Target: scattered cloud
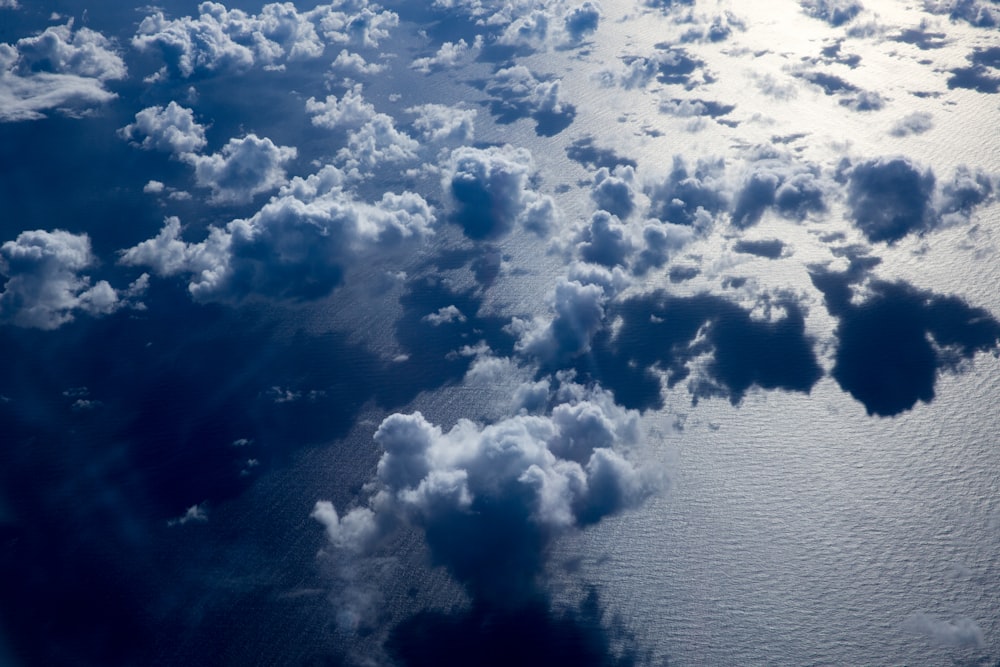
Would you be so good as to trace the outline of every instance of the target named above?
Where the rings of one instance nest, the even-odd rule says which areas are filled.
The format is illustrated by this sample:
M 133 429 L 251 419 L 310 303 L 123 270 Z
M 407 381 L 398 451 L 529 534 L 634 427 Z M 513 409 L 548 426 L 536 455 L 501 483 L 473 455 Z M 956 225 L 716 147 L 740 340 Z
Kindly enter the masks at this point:
M 96 316 L 107 315 L 123 307 L 141 307 L 137 299 L 145 289 L 147 279 L 145 274 L 125 290 L 115 290 L 105 279 L 94 282 L 81 272 L 96 265 L 97 259 L 92 253 L 90 239 L 86 234 L 75 234 L 61 230 L 36 230 L 22 232 L 12 241 L 5 242 L 0 248 L 0 272 L 6 279 L 0 298 L 0 320 L 17 326 L 44 329 L 55 329 L 71 321 L 80 313 Z

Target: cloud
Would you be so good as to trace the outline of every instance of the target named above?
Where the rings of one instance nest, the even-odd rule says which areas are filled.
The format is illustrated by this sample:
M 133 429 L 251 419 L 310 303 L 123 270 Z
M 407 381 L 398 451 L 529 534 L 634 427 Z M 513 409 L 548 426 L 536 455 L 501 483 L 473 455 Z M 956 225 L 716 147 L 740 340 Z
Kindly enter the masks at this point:
M 21 39 L 14 45 L 0 43 L 0 121 L 32 120 L 45 117 L 44 110 L 59 109 L 71 113 L 112 100 L 117 96 L 105 87 L 106 82 L 125 78 L 127 73 L 124 61 L 114 50 L 113 43 L 100 33 L 88 28 L 73 29 L 73 22 L 63 25 L 50 27 L 38 35 Z
M 704 70 L 705 63 L 692 55 L 684 48 L 663 45 L 653 56 L 643 56 L 629 55 L 621 58 L 624 65 L 624 71 L 603 70 L 596 75 L 603 85 L 610 86 L 617 85 L 627 89 L 643 88 L 656 79 L 659 83 L 682 85 L 688 90 L 700 84 L 713 82 L 715 77 Z
M 483 41 L 481 36 L 477 36 L 471 46 L 463 38 L 455 42 L 444 42 L 433 56 L 418 58 L 411 63 L 410 67 L 425 74 L 440 70 L 451 69 L 459 66 L 464 59 L 471 56 L 482 48 Z
M 1000 10 L 977 0 L 925 0 L 924 7 L 927 11 L 936 14 L 948 14 L 951 20 L 963 20 L 977 27 L 988 28 L 1000 25 Z
M 515 65 L 497 71 L 486 84 L 485 91 L 494 98 L 490 101 L 490 109 L 500 123 L 508 123 L 531 116 L 536 122 L 536 132 L 542 136 L 553 136 L 571 124 L 576 112 L 574 107 L 562 98 L 560 90 L 561 80 L 557 78 L 545 80 L 539 78 L 523 65 Z
M 426 142 L 452 141 L 465 142 L 471 142 L 474 135 L 474 122 L 477 115 L 475 109 L 465 109 L 437 104 L 426 104 L 407 108 L 407 112 L 418 116 L 414 122 L 414 129 L 420 132 L 422 139 Z
M 255 15 L 214 2 L 202 2 L 198 7 L 199 15 L 168 19 L 162 11 L 156 11 L 142 20 L 132 41 L 133 47 L 142 52 L 158 50 L 166 62 L 165 68 L 154 78 L 175 74 L 187 78 L 199 73 L 226 70 L 240 72 L 259 64 L 272 68 L 280 68 L 288 61 L 314 59 L 322 56 L 327 44 L 354 44 L 369 47 L 378 45 L 398 23 L 398 16 L 392 12 L 376 10 L 363 1 L 351 3 L 349 11 L 339 11 L 340 3 L 319 6 L 306 12 L 299 12 L 292 3 L 269 3 L 264 5 L 260 14 Z
M 570 9 L 563 18 L 563 26 L 566 33 L 572 41 L 576 42 L 597 31 L 602 14 L 600 4 L 589 0 Z
M 562 279 L 556 286 L 551 301 L 552 319 L 538 318 L 528 322 L 514 317 L 510 329 L 518 335 L 517 351 L 521 354 L 536 358 L 544 364 L 557 367 L 569 360 L 590 350 L 592 337 L 604 326 L 605 308 L 608 297 L 602 285 L 587 281 Z
M 885 241 L 891 243 L 911 233 L 924 231 L 930 227 L 934 218 L 931 203 L 936 178 L 930 169 L 922 170 L 906 158 L 875 158 L 856 165 L 850 169 L 848 185 L 848 204 L 851 216 L 860 229 L 871 242 Z
M 125 126 L 119 130 L 119 135 L 128 140 L 137 141 L 139 146 L 148 150 L 154 149 L 172 153 L 176 155 L 200 151 L 207 143 L 205 136 L 205 128 L 195 121 L 193 111 L 171 101 L 166 107 L 156 106 L 144 109 L 135 114 L 135 122 Z
M 671 172 L 664 179 L 654 179 L 647 182 L 644 191 L 651 201 L 650 214 L 663 222 L 699 227 L 703 227 L 711 223 L 713 217 L 728 208 L 728 198 L 724 192 L 725 185 L 723 179 L 724 166 L 722 161 L 702 159 L 697 162 L 693 169 L 689 167 L 683 157 L 675 155 Z
M 0 296 L 0 320 L 17 326 L 44 329 L 54 329 L 73 320 L 77 312 L 94 316 L 107 315 L 125 306 L 142 307 L 135 300 L 144 291 L 146 284 L 145 275 L 136 280 L 128 290 L 116 291 L 105 279 L 93 283 L 90 277 L 80 273 L 96 264 L 89 238 L 86 234 L 74 234 L 61 230 L 49 231 L 37 230 L 21 232 L 15 240 L 5 242 L 0 248 L 0 273 L 7 278 Z
M 826 211 L 825 190 L 817 165 L 803 164 L 769 149 L 759 151 L 758 157 L 749 164 L 744 180 L 736 194 L 732 218 L 733 224 L 743 229 L 758 223 L 766 209 L 773 209 L 783 217 L 795 220 L 803 220 L 809 215 Z
M 602 265 L 611 268 L 624 265 L 632 250 L 632 246 L 626 226 L 622 224 L 618 217 L 604 210 L 600 210 L 594 213 L 588 226 L 583 229 L 579 239 L 578 249 L 581 257 L 584 261 Z
M 642 441 L 637 413 L 617 407 L 607 392 L 563 381 L 549 393 L 550 408 L 540 415 L 521 414 L 482 426 L 462 418 L 448 431 L 427 421 L 420 413 L 389 415 L 373 437 L 383 451 L 367 502 L 340 515 L 327 503 L 319 501 L 312 516 L 322 523 L 335 546 L 351 551 L 366 553 L 402 524 L 417 528 L 424 535 L 433 564 L 442 566 L 465 587 L 476 602 L 498 609 L 518 608 L 535 598 L 549 543 L 560 534 L 585 527 L 638 504 L 663 485 L 659 474 L 637 468 L 621 454 Z
M 251 133 L 242 138 L 233 138 L 217 153 L 206 155 L 187 154 L 184 159 L 194 167 L 196 184 L 212 190 L 211 200 L 216 203 L 247 203 L 256 195 L 276 188 L 286 181 L 284 166 L 298 156 L 295 147 L 277 146 L 268 137 L 262 139 Z
M 971 213 L 972 209 L 994 198 L 996 191 L 996 178 L 980 170 L 974 171 L 963 165 L 957 168 L 951 180 L 944 184 L 941 188 L 937 203 L 940 214 L 945 221 L 958 213 L 966 219 Z
M 180 239 L 180 220 L 169 217 L 159 235 L 121 252 L 121 263 L 149 267 L 159 276 L 187 275 L 190 279 L 189 290 L 194 298 L 201 301 L 238 300 L 253 294 L 274 298 L 311 299 L 323 297 L 341 283 L 346 267 L 373 252 L 385 251 L 411 239 L 419 239 L 431 234 L 434 212 L 423 198 L 411 192 L 387 193 L 376 203 L 361 202 L 343 189 L 344 175 L 332 165 L 305 179 L 295 178 L 252 217 L 234 220 L 224 227 L 210 227 L 206 239 L 193 244 Z
M 833 26 L 839 26 L 851 21 L 863 10 L 863 5 L 856 0 L 802 0 L 801 4 L 805 13 L 815 18 L 825 21 Z
M 902 281 L 892 282 L 870 279 L 862 290 L 857 287 L 866 277 L 866 270 L 859 264 L 851 263 L 854 269 L 842 274 L 814 267 L 811 278 L 815 286 L 823 293 L 827 310 L 840 320 L 835 333 L 838 343 L 832 375 L 842 388 L 863 404 L 869 415 L 892 416 L 913 408 L 917 401 L 930 402 L 934 399 L 937 375 L 941 370 L 961 371 L 960 361 L 971 359 L 978 352 L 996 350 L 1000 339 L 1000 324 L 985 309 L 972 307 L 959 297 L 941 295 L 919 289 Z
M 538 194 L 531 186 L 536 170 L 529 150 L 506 146 L 482 149 L 465 146 L 453 150 L 444 171 L 443 186 L 450 194 L 455 204 L 452 221 L 461 226 L 466 236 L 478 240 L 497 238 L 506 235 L 517 222 L 537 228 L 547 226 L 556 214 L 554 204 L 550 197 Z
M 613 172 L 606 167 L 599 168 L 594 176 L 594 185 L 591 191 L 591 197 L 598 209 L 606 211 L 622 219 L 628 218 L 636 209 L 636 199 L 638 186 L 635 169 L 631 166 L 623 165 L 612 168 Z
M 361 76 L 377 74 L 385 70 L 386 66 L 375 63 L 369 63 L 364 57 L 357 53 L 353 53 L 343 48 L 331 64 L 331 70 L 350 75 L 357 76 Z
M 306 111 L 312 115 L 311 123 L 316 126 L 348 134 L 346 144 L 337 154 L 338 161 L 350 169 L 370 171 L 384 164 L 403 162 L 415 159 L 419 144 L 408 135 L 398 130 L 392 117 L 376 111 L 373 105 L 363 99 L 361 84 L 356 84 L 339 98 L 329 94 L 323 102 L 310 97 L 306 103 Z
M 890 130 L 890 134 L 897 137 L 904 137 L 910 135 L 918 135 L 928 131 L 934 127 L 933 116 L 927 112 L 913 112 L 896 121 Z

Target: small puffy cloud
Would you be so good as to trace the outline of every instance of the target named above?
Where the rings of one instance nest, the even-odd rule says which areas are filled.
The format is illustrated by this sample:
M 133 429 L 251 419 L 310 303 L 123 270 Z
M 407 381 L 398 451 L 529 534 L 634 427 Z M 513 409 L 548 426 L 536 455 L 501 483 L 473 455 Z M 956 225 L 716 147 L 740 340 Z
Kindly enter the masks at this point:
M 194 167 L 196 183 L 212 190 L 212 201 L 219 203 L 227 202 L 244 203 L 249 201 L 256 195 L 276 188 L 286 181 L 284 166 L 298 155 L 295 147 L 277 146 L 268 137 L 262 139 L 251 133 L 242 138 L 233 138 L 217 153 L 206 155 L 187 154 L 184 159 Z
M 563 27 L 572 42 L 580 41 L 597 30 L 602 14 L 599 3 L 589 0 L 573 7 L 563 16 Z
M 66 74 L 103 81 L 124 79 L 127 73 L 124 62 L 120 56 L 114 52 L 111 42 L 100 33 L 87 28 L 81 28 L 75 31 L 71 22 L 65 25 L 50 27 L 37 36 L 20 39 L 16 44 L 19 57 L 18 65 L 22 73 L 33 72 L 48 72 L 58 74 Z
M 206 145 L 205 128 L 195 121 L 193 111 L 171 101 L 166 107 L 156 106 L 144 109 L 135 114 L 135 122 L 120 129 L 119 134 L 124 138 L 135 142 L 144 149 L 150 150 L 155 149 L 175 154 L 192 153 L 199 151 Z
M 526 321 L 515 318 L 510 328 L 519 338 L 516 347 L 519 353 L 536 358 L 547 364 L 560 363 L 589 351 L 592 338 L 603 325 L 608 297 L 604 286 L 584 280 L 561 280 L 556 286 L 551 302 L 552 314 L 550 319 L 542 318 Z
M 538 194 L 532 187 L 531 180 L 536 173 L 531 153 L 525 149 L 506 146 L 482 149 L 465 146 L 453 150 L 444 171 L 443 185 L 456 204 L 452 220 L 461 226 L 469 238 L 480 240 L 505 236 L 517 222 L 537 228 L 544 227 L 556 213 L 551 198 Z
M 234 220 L 224 227 L 211 227 L 206 239 L 195 243 L 182 241 L 180 221 L 170 217 L 158 235 L 122 252 L 121 263 L 149 267 L 160 276 L 183 275 L 189 277 L 189 290 L 194 298 L 201 301 L 238 300 L 253 294 L 272 298 L 311 299 L 323 297 L 341 283 L 345 269 L 361 258 L 431 234 L 434 212 L 423 198 L 411 192 L 387 193 L 376 203 L 361 202 L 343 189 L 344 174 L 330 166 L 305 179 L 295 178 L 251 218 Z
M 541 79 L 523 65 L 515 65 L 497 71 L 486 85 L 485 91 L 493 97 L 490 104 L 491 111 L 501 123 L 508 123 L 523 118 L 530 117 L 535 120 L 537 133 L 544 136 L 552 136 L 568 126 L 575 116 L 575 108 L 564 100 L 561 94 L 561 80 L 557 78 Z
M 325 100 L 321 101 L 311 97 L 306 101 L 306 110 L 311 116 L 312 125 L 329 129 L 358 129 L 373 119 L 377 113 L 373 105 L 365 101 L 362 92 L 362 87 L 359 83 L 347 90 L 339 99 L 334 95 L 328 95 Z
M 654 55 L 650 56 L 629 55 L 622 58 L 624 68 L 618 71 L 608 70 L 599 72 L 597 77 L 604 86 L 619 86 L 627 89 L 642 88 L 654 81 L 666 84 L 678 84 L 690 89 L 702 81 L 710 82 L 714 79 L 713 75 L 703 71 L 705 63 L 692 55 L 683 48 L 672 47 L 658 49 Z
M 599 522 L 602 518 L 636 506 L 662 485 L 662 476 L 637 467 L 622 455 L 642 439 L 637 413 L 618 407 L 607 392 L 565 382 L 547 396 L 551 408 L 541 415 L 516 415 L 483 426 L 463 419 L 448 431 L 427 421 L 420 413 L 389 415 L 373 437 L 383 451 L 367 503 L 341 515 L 326 501 L 318 501 L 312 515 L 323 524 L 333 544 L 348 552 L 365 552 L 403 524 L 422 531 L 433 563 L 442 566 L 479 602 L 498 608 L 518 607 L 537 594 L 537 579 L 543 569 L 550 541 L 560 534 Z
M 343 48 L 331 64 L 331 70 L 343 74 L 350 76 L 360 76 L 377 74 L 385 70 L 385 66 L 375 63 L 369 63 L 364 57 L 357 53 L 350 52 Z
M 413 124 L 414 129 L 418 131 L 425 142 L 445 141 L 450 140 L 461 142 L 470 142 L 474 134 L 474 122 L 477 115 L 475 109 L 466 109 L 437 104 L 425 104 L 420 106 L 410 107 L 406 111 L 417 116 Z
M 848 201 L 851 215 L 858 227 L 871 242 L 895 242 L 910 233 L 926 231 L 934 222 L 934 214 L 931 204 L 936 179 L 930 169 L 923 170 L 906 158 L 877 158 L 863 162 L 852 167 L 849 174 Z
M 724 181 L 724 163 L 720 160 L 700 160 L 691 168 L 681 156 L 674 156 L 672 171 L 664 178 L 651 178 L 645 185 L 644 190 L 651 203 L 650 214 L 663 222 L 699 227 L 709 224 L 716 215 L 728 208 L 728 198 Z
M 612 268 L 616 266 L 624 265 L 632 251 L 632 245 L 627 227 L 621 223 L 618 217 L 604 210 L 600 210 L 594 213 L 588 226 L 583 229 L 580 235 L 578 247 L 581 258 L 585 261 Z
M 463 60 L 473 55 L 481 49 L 483 41 L 481 36 L 477 36 L 471 46 L 463 38 L 456 42 L 444 42 L 433 56 L 418 58 L 411 63 L 410 67 L 415 70 L 427 74 L 433 71 L 449 69 L 459 66 Z
M 60 230 L 50 231 L 36 230 L 23 232 L 14 240 L 5 242 L 0 248 L 0 272 L 6 279 L 0 298 L 0 321 L 9 322 L 18 326 L 45 329 L 54 329 L 73 320 L 76 314 L 81 312 L 95 316 L 109 314 L 124 306 L 139 305 L 133 300 L 139 296 L 147 284 L 144 275 L 128 289 L 120 292 L 103 280 L 94 283 L 80 272 L 95 265 L 96 259 L 92 254 L 89 236 L 85 234 L 74 234 Z
M 802 0 L 801 4 L 805 12 L 812 17 L 825 21 L 833 26 L 840 26 L 852 20 L 862 11 L 863 5 L 856 0 Z
M 923 4 L 926 10 L 935 14 L 947 14 L 951 20 L 963 20 L 976 27 L 990 28 L 1000 25 L 1000 9 L 979 0 L 925 0 Z
M 591 197 L 598 209 L 606 211 L 622 219 L 628 218 L 635 210 L 638 185 L 634 167 L 626 165 L 620 165 L 611 170 L 606 167 L 598 169 L 594 177 L 594 185 L 591 192 Z
M 115 51 L 112 43 L 100 33 L 87 28 L 74 30 L 71 22 L 65 25 L 50 27 L 38 35 L 21 39 L 13 45 L 0 43 L 0 122 L 43 118 L 45 111 L 52 109 L 73 110 L 107 102 L 117 97 L 105 87 L 107 81 L 123 79 L 127 73 L 124 61 Z
M 347 145 L 338 152 L 338 160 L 349 168 L 371 170 L 385 163 L 403 162 L 414 159 L 419 145 L 413 138 L 397 129 L 392 117 L 376 111 L 373 105 L 365 101 L 362 92 L 362 86 L 358 84 L 349 89 L 339 99 L 334 95 L 329 95 L 323 102 L 310 97 L 306 103 L 306 111 L 312 115 L 312 123 L 318 127 L 347 132 Z
M 766 151 L 750 164 L 736 195 L 732 217 L 733 224 L 743 228 L 756 224 L 767 209 L 771 208 L 787 219 L 801 220 L 811 213 L 820 213 L 826 211 L 825 186 L 821 178 L 819 169 L 816 165 L 804 164 L 772 151 Z
M 632 271 L 637 275 L 643 275 L 652 269 L 662 267 L 674 254 L 694 240 L 696 231 L 690 226 L 658 221 L 650 221 L 645 224 L 642 230 L 642 242 L 640 251 L 636 256 Z
M 938 210 L 943 220 L 957 214 L 966 217 L 971 213 L 972 209 L 992 199 L 995 195 L 997 189 L 995 178 L 982 171 L 974 171 L 965 166 L 959 166 L 951 180 L 944 184 L 941 188 L 937 203 Z
M 894 124 L 890 130 L 890 134 L 897 137 L 904 137 L 910 135 L 923 134 L 934 127 L 933 116 L 927 112 L 913 112 L 900 119 Z

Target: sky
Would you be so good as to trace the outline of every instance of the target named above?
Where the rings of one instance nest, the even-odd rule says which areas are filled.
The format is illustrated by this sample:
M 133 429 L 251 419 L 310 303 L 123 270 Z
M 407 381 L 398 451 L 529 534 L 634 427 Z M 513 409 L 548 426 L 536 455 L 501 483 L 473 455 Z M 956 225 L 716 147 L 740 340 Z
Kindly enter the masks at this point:
M 937 665 L 1000 665 L 1000 422 L 1000 293 L 995 290 L 1000 242 L 1000 4 L 995 0 L 776 0 L 751 6 L 726 0 L 489 0 L 104 3 L 0 0 L 0 572 L 0 665 Z

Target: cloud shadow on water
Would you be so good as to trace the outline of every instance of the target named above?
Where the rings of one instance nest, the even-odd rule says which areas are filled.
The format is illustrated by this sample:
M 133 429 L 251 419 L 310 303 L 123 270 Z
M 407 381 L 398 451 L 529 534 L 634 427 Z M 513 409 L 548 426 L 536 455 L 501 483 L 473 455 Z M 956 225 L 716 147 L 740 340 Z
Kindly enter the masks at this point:
M 576 370 L 614 391 L 617 401 L 628 407 L 646 410 L 662 407 L 660 374 L 664 375 L 668 388 L 688 379 L 693 400 L 715 396 L 727 398 L 733 404 L 738 404 L 752 387 L 808 392 L 822 375 L 809 338 L 805 333 L 803 308 L 791 298 L 770 298 L 760 305 L 773 316 L 769 319 L 756 319 L 750 312 L 723 298 L 708 294 L 680 297 L 661 291 L 629 299 L 609 308 L 608 321 L 621 317 L 621 326 L 612 332 L 606 328 L 595 336 L 590 353 L 579 358 Z M 690 362 L 703 355 L 709 355 L 694 378 Z
M 840 320 L 836 332 L 838 343 L 832 375 L 842 388 L 863 404 L 869 415 L 892 416 L 913 408 L 918 401 L 931 402 L 935 396 L 935 383 L 941 371 L 961 372 L 963 361 L 969 360 L 978 352 L 995 351 L 1000 340 L 1000 323 L 984 309 L 970 306 L 959 297 L 942 295 L 919 289 L 905 282 L 870 281 L 864 301 L 855 304 L 852 283 L 857 277 L 857 271 L 841 273 L 818 270 L 812 273 L 812 282 L 824 295 L 828 312 Z

